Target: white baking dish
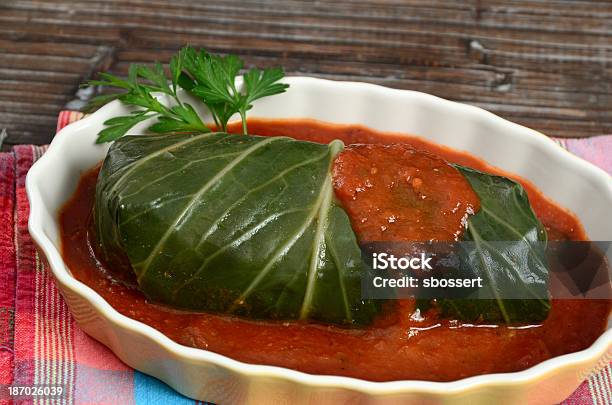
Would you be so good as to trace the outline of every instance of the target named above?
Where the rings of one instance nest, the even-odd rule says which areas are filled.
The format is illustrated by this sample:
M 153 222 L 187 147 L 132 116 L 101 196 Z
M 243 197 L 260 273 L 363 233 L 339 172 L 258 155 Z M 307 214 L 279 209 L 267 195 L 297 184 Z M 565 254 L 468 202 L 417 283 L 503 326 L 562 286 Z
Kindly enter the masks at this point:
M 80 174 L 104 158 L 108 145 L 96 145 L 94 141 L 105 120 L 125 113 L 128 109 L 116 100 L 92 115 L 66 127 L 55 137 L 48 151 L 30 170 L 26 184 L 31 210 L 29 222 L 30 233 L 48 262 L 72 313 L 83 330 L 106 345 L 126 364 L 160 379 L 187 396 L 222 404 L 253 403 L 295 404 L 310 403 L 466 403 L 554 403 L 562 400 L 593 372 L 607 364 L 612 357 L 612 330 L 608 329 L 589 349 L 554 358 L 522 372 L 484 375 L 453 382 L 401 381 L 378 383 L 343 377 L 312 375 L 277 367 L 247 364 L 210 352 L 179 345 L 151 327 L 119 314 L 98 294 L 72 277 L 60 254 L 58 210 L 75 190 Z M 612 240 L 612 178 L 605 172 L 567 152 L 540 133 L 505 120 L 479 108 L 452 102 L 419 92 L 395 90 L 363 83 L 339 82 L 303 77 L 292 77 L 285 80 L 291 86 L 287 93 L 258 101 L 249 117 L 276 118 L 310 118 L 335 123 L 360 124 L 377 130 L 414 134 L 444 145 L 471 153 L 500 168 L 528 179 L 550 198 L 577 214 L 592 240 Z M 138 133 L 144 124 L 130 132 Z

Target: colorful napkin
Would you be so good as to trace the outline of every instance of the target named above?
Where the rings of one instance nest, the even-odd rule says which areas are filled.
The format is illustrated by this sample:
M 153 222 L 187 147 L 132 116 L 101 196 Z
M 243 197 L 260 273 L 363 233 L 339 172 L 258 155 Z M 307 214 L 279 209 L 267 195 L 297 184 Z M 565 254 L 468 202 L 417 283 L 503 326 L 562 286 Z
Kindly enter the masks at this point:
M 58 384 L 64 387 L 66 394 L 59 403 L 118 404 L 137 404 L 200 403 L 179 394 L 160 381 L 130 368 L 113 355 L 107 348 L 82 332 L 72 318 L 50 275 L 35 249 L 27 230 L 29 208 L 25 190 L 25 177 L 30 167 L 46 150 L 45 146 L 18 145 L 10 152 L 0 154 L 0 384 L 3 390 L 0 394 L 0 403 L 10 403 L 6 385 Z M 557 140 L 563 147 L 612 173 L 612 135 L 581 139 L 569 139 Z M 582 384 L 563 404 L 612 404 L 612 367 L 608 367 Z M 63 111 L 58 118 L 58 130 L 83 116 L 79 112 Z

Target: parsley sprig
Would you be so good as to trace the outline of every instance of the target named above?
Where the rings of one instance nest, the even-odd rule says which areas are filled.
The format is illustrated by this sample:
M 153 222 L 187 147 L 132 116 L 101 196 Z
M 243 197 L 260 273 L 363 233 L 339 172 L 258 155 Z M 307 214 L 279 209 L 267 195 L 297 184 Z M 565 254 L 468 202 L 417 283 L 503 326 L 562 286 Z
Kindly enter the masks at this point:
M 183 47 L 169 62 L 170 79 L 167 77 L 161 64 L 157 63 L 152 67 L 135 64 L 130 66 L 127 81 L 107 73 L 99 73 L 100 79 L 89 81 L 87 85 L 105 86 L 117 88 L 123 91 L 116 94 L 98 96 L 92 101 L 92 105 L 98 106 L 117 99 L 128 105 L 140 107 L 128 115 L 111 118 L 103 123 L 107 126 L 98 134 L 97 143 L 109 142 L 119 138 L 140 122 L 153 117 L 158 119 L 148 130 L 157 133 L 170 133 L 174 132 L 189 133 L 207 132 L 212 131 L 201 119 L 193 107 L 178 97 L 178 92 L 181 88 L 189 92 L 202 101 L 210 110 L 216 127 L 226 132 L 229 119 L 237 113 L 241 116 L 243 133 L 247 133 L 246 112 L 251 109 L 255 100 L 284 92 L 289 85 L 278 82 L 285 76 L 282 68 L 257 69 L 253 68 L 244 73 L 242 90 L 238 89 L 235 82 L 244 65 L 243 61 L 235 55 L 222 56 L 210 54 L 203 50 L 197 51 L 190 47 Z M 161 93 L 171 98 L 174 102 L 173 107 L 168 107 L 158 101 L 152 93 Z

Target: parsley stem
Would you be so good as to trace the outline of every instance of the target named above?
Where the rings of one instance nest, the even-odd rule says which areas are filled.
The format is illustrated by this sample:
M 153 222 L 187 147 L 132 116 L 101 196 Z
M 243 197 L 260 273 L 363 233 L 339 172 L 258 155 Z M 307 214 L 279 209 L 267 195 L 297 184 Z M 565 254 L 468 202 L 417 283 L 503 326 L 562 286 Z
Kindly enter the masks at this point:
M 247 135 L 248 133 L 246 115 L 246 111 L 241 110 L 239 113 L 240 113 L 242 124 L 242 131 L 244 135 Z

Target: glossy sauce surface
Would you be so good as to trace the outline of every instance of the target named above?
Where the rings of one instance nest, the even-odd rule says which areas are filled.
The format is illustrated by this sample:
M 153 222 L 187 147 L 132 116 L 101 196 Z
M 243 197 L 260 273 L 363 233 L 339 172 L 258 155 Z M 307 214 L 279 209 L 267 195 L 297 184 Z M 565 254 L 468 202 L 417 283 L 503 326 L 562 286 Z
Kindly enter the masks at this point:
M 519 371 L 551 357 L 587 348 L 605 329 L 610 308 L 608 301 L 554 301 L 548 318 L 542 325 L 521 325 L 513 327 L 484 325 L 466 325 L 454 321 L 438 319 L 434 313 L 420 314 L 414 307 L 414 302 L 408 300 L 391 303 L 371 327 L 362 330 L 296 322 L 261 322 L 203 313 L 192 313 L 166 308 L 147 301 L 139 291 L 129 288 L 109 276 L 109 271 L 92 256 L 88 240 L 88 228 L 98 168 L 84 174 L 73 198 L 67 202 L 60 214 L 64 259 L 74 276 L 97 291 L 119 312 L 152 326 L 181 344 L 207 349 L 246 362 L 281 366 L 311 373 L 349 376 L 378 381 L 413 379 L 448 381 L 484 373 Z M 265 135 L 289 135 L 296 138 L 320 142 L 341 139 L 347 144 L 358 143 L 390 144 L 401 143 L 436 154 L 449 161 L 499 173 L 481 161 L 467 155 L 414 138 L 381 134 L 361 127 L 329 125 L 310 121 L 251 121 L 249 125 L 250 132 Z M 535 211 L 546 226 L 551 239 L 585 239 L 582 228 L 574 216 L 549 201 L 528 183 L 521 181 L 526 188 Z M 352 221 L 360 238 L 370 235 L 379 236 L 380 224 L 387 223 L 392 205 L 386 206 L 386 198 L 377 202 L 365 201 L 357 211 L 371 210 L 367 217 L 377 226 L 358 226 L 362 218 L 352 217 Z M 428 157 L 420 164 L 411 166 L 430 171 L 418 186 L 406 180 L 404 192 L 431 196 L 442 191 L 426 181 L 443 162 L 434 157 Z M 336 190 L 341 201 L 344 192 L 348 202 L 366 177 L 349 179 L 349 170 L 334 180 L 345 177 L 341 185 L 336 184 Z M 457 200 L 445 203 L 449 209 L 461 202 L 459 212 L 466 213 L 469 206 L 476 210 L 478 202 L 469 190 L 458 196 L 449 192 L 449 197 Z M 393 181 L 406 178 L 405 167 L 392 162 L 380 161 L 376 166 Z M 441 237 L 453 236 L 462 215 L 450 215 L 439 231 Z M 358 156 L 338 157 L 344 163 L 358 168 L 363 165 Z M 416 216 L 397 228 L 415 229 Z M 462 179 L 456 178 L 449 183 L 460 190 Z M 395 153 L 403 154 L 411 148 L 396 147 Z M 378 153 L 355 147 L 371 157 Z
M 360 242 L 377 241 L 455 241 L 461 236 L 469 214 L 475 214 L 479 208 L 479 199 L 464 177 L 444 160 L 432 154 L 418 150 L 408 145 L 400 144 L 385 145 L 377 144 L 358 144 L 347 146 L 335 159 L 333 171 L 334 192 L 351 219 L 352 226 Z

